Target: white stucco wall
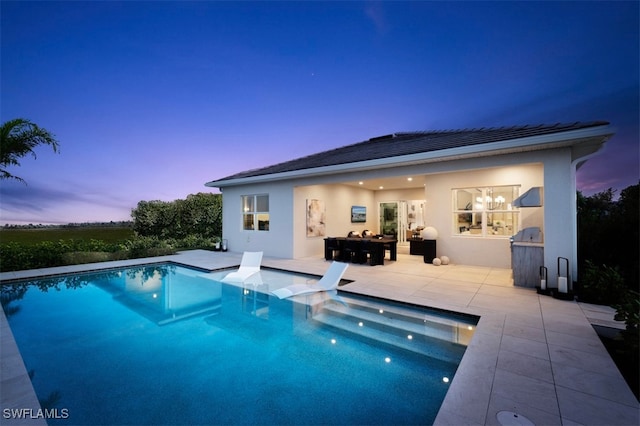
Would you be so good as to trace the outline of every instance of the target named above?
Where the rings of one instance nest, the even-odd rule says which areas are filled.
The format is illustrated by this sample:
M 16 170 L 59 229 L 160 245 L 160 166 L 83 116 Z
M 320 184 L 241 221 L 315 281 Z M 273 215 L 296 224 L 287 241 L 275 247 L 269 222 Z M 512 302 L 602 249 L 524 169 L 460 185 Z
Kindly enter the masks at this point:
M 414 176 L 416 188 L 396 191 L 388 190 L 372 191 L 341 183 L 361 180 L 361 173 L 348 173 L 264 184 L 223 188 L 223 238 L 229 239 L 229 247 L 231 251 L 261 250 L 270 256 L 293 258 L 323 255 L 324 238 L 306 236 L 306 218 L 307 200 L 316 199 L 324 201 L 326 210 L 326 236 L 345 236 L 350 230 L 379 232 L 379 203 L 385 201 L 425 199 L 425 225 L 438 229 L 437 256 L 448 255 L 453 263 L 511 268 L 510 242 L 508 238 L 483 238 L 455 235 L 453 231 L 452 188 L 521 185 L 521 193 L 534 186 L 544 186 L 544 208 L 520 208 L 520 228 L 538 226 L 542 228 L 545 242 L 545 266 L 549 267 L 549 282 L 556 282 L 556 261 L 558 256 L 570 258 L 573 279 L 576 270 L 575 243 L 575 172 L 571 164 L 571 150 L 567 148 L 417 165 L 381 170 L 379 176 Z M 241 215 L 241 195 L 270 194 L 270 228 L 268 232 L 242 230 Z M 365 206 L 367 210 L 367 223 L 351 224 L 351 209 L 354 205 Z M 370 169 L 366 174 L 371 179 L 379 175 Z
M 353 230 L 361 232 L 366 229 L 376 232 L 377 226 L 377 213 L 373 191 L 340 184 L 331 184 L 327 185 L 314 185 L 298 186 L 294 188 L 293 221 L 293 226 L 295 230 L 294 243 L 294 258 L 313 256 L 323 256 L 324 250 L 324 237 L 306 237 L 306 210 L 307 200 L 316 199 L 324 201 L 326 210 L 326 236 L 335 236 L 346 237 L 349 231 Z M 351 224 L 351 210 L 352 206 L 366 206 L 366 222 Z
M 544 214 L 547 219 L 545 223 L 545 244 L 544 257 L 545 265 L 548 269 L 548 280 L 552 287 L 556 287 L 557 279 L 557 262 L 559 256 L 569 259 L 571 272 L 570 280 L 575 280 L 577 276 L 577 256 L 575 245 L 577 239 L 576 222 L 576 200 L 575 169 L 571 164 L 571 152 L 570 148 L 565 148 L 546 153 L 544 175 L 545 184 L 544 200 Z
M 521 193 L 533 186 L 541 186 L 543 182 L 543 169 L 542 164 L 526 164 L 528 165 L 501 167 L 431 175 L 426 176 L 425 196 L 426 202 L 426 225 L 435 227 L 438 232 L 436 247 L 437 256 L 448 256 L 454 264 L 476 265 L 506 268 L 511 268 L 511 255 L 509 237 L 480 237 L 454 234 L 452 192 L 453 188 L 478 187 L 484 187 L 504 185 L 521 185 Z M 520 209 L 520 219 L 521 227 L 530 226 L 543 226 L 540 208 L 533 209 Z
M 294 257 L 293 236 L 293 211 L 291 207 L 293 203 L 293 192 L 291 183 L 281 182 L 275 183 L 252 185 L 248 187 L 228 187 L 223 190 L 223 238 L 228 240 L 229 250 L 234 252 L 253 251 L 263 251 L 270 256 L 288 258 Z M 241 196 L 246 195 L 254 195 L 257 194 L 269 194 L 270 224 L 270 231 L 243 231 Z

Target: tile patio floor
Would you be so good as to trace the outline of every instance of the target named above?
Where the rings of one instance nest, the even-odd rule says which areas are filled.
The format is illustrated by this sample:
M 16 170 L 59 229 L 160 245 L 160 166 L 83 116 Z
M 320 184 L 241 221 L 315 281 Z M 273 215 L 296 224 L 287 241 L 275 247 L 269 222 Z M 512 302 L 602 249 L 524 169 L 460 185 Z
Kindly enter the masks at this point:
M 638 403 L 590 324 L 621 327 L 612 320 L 614 312 L 611 308 L 559 300 L 537 294 L 535 290 L 513 287 L 510 270 L 458 265 L 435 266 L 423 263 L 422 257 L 399 254 L 396 262 L 386 261 L 384 266 L 351 265 L 343 278 L 354 281 L 340 288 L 343 290 L 481 316 L 477 329 L 452 382 L 435 422 L 439 425 L 499 425 L 496 415 L 502 411 L 515 412 L 537 425 L 638 425 L 640 410 Z M 0 408 L 38 407 L 38 402 L 2 311 L 0 315 Z M 0 274 L 0 281 L 131 265 L 168 260 L 208 269 L 215 269 L 239 265 L 241 253 L 218 253 L 194 250 L 163 258 L 143 259 L 5 273 Z M 290 270 L 322 275 L 329 265 L 322 258 L 284 259 L 264 257 L 262 265 Z M 26 424 L 2 418 L 1 424 Z M 31 424 L 45 424 L 37 419 Z

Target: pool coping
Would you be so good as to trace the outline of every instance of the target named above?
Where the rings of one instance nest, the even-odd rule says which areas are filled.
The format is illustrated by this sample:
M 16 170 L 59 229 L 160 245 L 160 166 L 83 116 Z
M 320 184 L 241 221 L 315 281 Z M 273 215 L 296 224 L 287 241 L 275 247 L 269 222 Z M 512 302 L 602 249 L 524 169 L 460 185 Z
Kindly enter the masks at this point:
M 351 292 L 481 317 L 475 333 L 463 357 L 434 423 L 438 425 L 480 424 L 499 425 L 496 414 L 502 411 L 515 412 L 537 424 L 638 424 L 640 406 L 590 324 L 598 322 L 608 325 L 607 317 L 611 312 L 596 306 L 558 300 L 538 294 L 534 290 L 514 287 L 494 278 L 478 283 L 478 277 L 492 274 L 480 268 L 460 266 L 441 268 L 415 261 L 412 257 L 401 257 L 398 261 L 375 267 L 352 265 L 344 277 L 353 281 L 344 287 Z M 1 273 L 0 282 L 80 272 L 168 262 L 210 270 L 232 267 L 240 263 L 241 253 L 194 250 L 169 256 Z M 3 311 L 0 320 L 2 329 L 0 393 L 0 408 L 30 408 L 37 411 L 39 404 Z M 284 259 L 264 257 L 263 266 L 322 276 L 327 267 L 325 260 L 316 258 Z M 42 418 L 20 420 L 3 418 L 3 424 L 46 424 Z

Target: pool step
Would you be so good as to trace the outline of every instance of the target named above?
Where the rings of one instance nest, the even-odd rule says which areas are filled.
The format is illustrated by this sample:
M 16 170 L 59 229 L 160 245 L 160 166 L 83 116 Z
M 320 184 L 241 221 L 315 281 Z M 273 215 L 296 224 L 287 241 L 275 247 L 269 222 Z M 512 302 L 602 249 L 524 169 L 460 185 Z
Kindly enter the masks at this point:
M 459 361 L 467 345 L 459 343 L 456 330 L 452 329 L 451 325 L 439 324 L 435 321 L 428 321 L 421 324 L 416 322 L 416 318 L 408 317 L 403 318 L 398 312 L 392 313 L 387 306 L 382 314 L 378 311 L 372 312 L 362 306 L 357 306 L 350 303 L 349 307 L 339 304 L 331 303 L 325 305 L 318 313 L 313 316 L 314 320 L 322 324 L 376 343 L 380 342 L 433 358 L 448 362 Z
M 337 314 L 348 315 L 359 319 L 389 326 L 399 326 L 405 331 L 438 339 L 453 342 L 467 346 L 475 329 L 476 322 L 470 319 L 464 318 L 456 319 L 449 316 L 421 309 L 416 309 L 386 305 L 350 297 L 342 297 L 343 301 L 348 305 L 331 303 L 323 307 L 328 310 Z

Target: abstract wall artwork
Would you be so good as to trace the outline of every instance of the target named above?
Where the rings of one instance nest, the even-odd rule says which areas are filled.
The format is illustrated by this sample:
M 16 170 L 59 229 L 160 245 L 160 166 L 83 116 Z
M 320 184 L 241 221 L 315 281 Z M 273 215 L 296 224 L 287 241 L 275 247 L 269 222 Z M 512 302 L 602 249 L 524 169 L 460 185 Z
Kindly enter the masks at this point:
M 307 213 L 306 217 L 307 237 L 323 237 L 326 235 L 325 224 L 325 205 L 324 201 L 315 199 L 307 199 Z

